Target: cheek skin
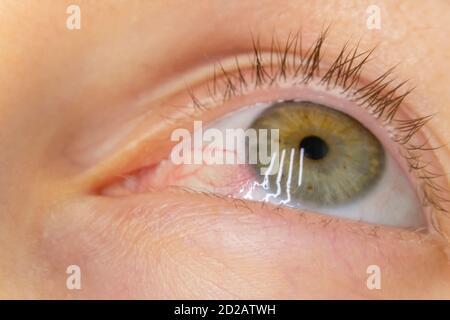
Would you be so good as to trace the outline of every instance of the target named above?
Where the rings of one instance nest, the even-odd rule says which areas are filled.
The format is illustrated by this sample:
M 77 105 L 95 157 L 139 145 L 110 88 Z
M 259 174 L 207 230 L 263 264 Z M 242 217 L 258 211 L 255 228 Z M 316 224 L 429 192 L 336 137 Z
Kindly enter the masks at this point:
M 440 242 L 432 237 L 395 229 L 381 228 L 285 209 L 281 210 L 259 204 L 174 191 L 139 195 L 125 198 L 93 198 L 84 202 L 78 201 L 46 219 L 36 252 L 46 252 L 40 259 L 47 267 L 42 279 L 52 279 L 43 284 L 45 290 L 52 286 L 51 297 L 90 298 L 332 298 L 401 298 L 442 297 L 442 292 L 449 292 L 450 275 L 447 259 Z M 80 265 L 82 273 L 82 290 L 76 292 L 65 289 L 66 267 L 73 264 Z M 382 290 L 367 290 L 367 266 L 377 264 L 382 271 Z

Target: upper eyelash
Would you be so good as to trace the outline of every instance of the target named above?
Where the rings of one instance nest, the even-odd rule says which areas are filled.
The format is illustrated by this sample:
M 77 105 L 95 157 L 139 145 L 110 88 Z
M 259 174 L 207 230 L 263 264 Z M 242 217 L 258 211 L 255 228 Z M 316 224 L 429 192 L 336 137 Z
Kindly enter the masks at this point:
M 376 48 L 359 53 L 359 42 L 351 48 L 348 41 L 344 44 L 334 60 L 324 72 L 321 62 L 323 57 L 322 51 L 328 31 L 327 27 L 317 38 L 309 48 L 304 53 L 301 32 L 289 34 L 282 47 L 276 37 L 272 37 L 270 47 L 268 65 L 263 58 L 263 48 L 260 44 L 259 38 L 252 37 L 252 54 L 249 58 L 250 66 L 250 79 L 246 78 L 236 56 L 234 60 L 234 73 L 227 71 L 220 61 L 215 64 L 212 84 L 207 84 L 208 99 L 215 103 L 219 101 L 223 103 L 235 96 L 242 95 L 252 84 L 254 89 L 264 86 L 270 86 L 279 81 L 287 80 L 288 76 L 296 80 L 294 85 L 303 85 L 315 80 L 328 89 L 341 88 L 341 94 L 345 94 L 352 102 L 365 109 L 373 116 L 392 128 L 392 140 L 398 143 L 401 147 L 401 153 L 409 167 L 410 171 L 414 172 L 421 185 L 423 206 L 431 206 L 433 212 L 450 213 L 443 203 L 450 202 L 448 189 L 442 185 L 440 178 L 447 175 L 437 173 L 429 169 L 429 163 L 424 160 L 424 152 L 436 150 L 445 146 L 431 147 L 424 148 L 427 143 L 418 145 L 411 142 L 413 137 L 432 119 L 433 115 L 429 115 L 412 119 L 404 120 L 395 118 L 398 111 L 407 96 L 412 92 L 414 88 L 404 89 L 408 81 L 401 82 L 393 86 L 396 78 L 393 78 L 394 66 L 372 81 L 362 84 L 361 75 L 364 67 L 370 60 Z M 203 111 L 210 107 L 208 102 L 203 101 L 197 97 L 191 88 L 187 85 L 187 90 L 191 100 L 190 106 L 196 111 Z M 435 225 L 436 230 L 439 231 L 439 226 Z

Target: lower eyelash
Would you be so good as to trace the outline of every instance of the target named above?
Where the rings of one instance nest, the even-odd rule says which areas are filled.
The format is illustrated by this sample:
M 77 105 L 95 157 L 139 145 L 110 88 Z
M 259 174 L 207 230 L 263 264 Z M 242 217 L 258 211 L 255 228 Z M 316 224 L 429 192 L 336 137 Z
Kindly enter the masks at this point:
M 447 175 L 437 173 L 429 168 L 430 163 L 424 160 L 424 153 L 436 150 L 442 147 L 427 147 L 413 143 L 412 138 L 432 119 L 432 115 L 407 120 L 395 118 L 405 99 L 413 89 L 405 89 L 406 81 L 394 85 L 395 80 L 392 76 L 395 66 L 389 69 L 373 81 L 364 84 L 361 79 L 363 68 L 370 60 L 376 48 L 361 52 L 358 44 L 352 47 L 346 42 L 332 63 L 324 71 L 321 62 L 323 57 L 322 53 L 328 30 L 328 28 L 323 31 L 309 48 L 303 52 L 301 31 L 294 34 L 290 33 L 282 47 L 276 38 L 272 37 L 269 53 L 269 62 L 265 61 L 263 55 L 264 51 L 259 39 L 252 36 L 253 53 L 249 58 L 250 66 L 250 76 L 246 76 L 236 56 L 234 60 L 233 71 L 229 71 L 218 61 L 214 67 L 213 82 L 207 85 L 207 99 L 199 99 L 188 85 L 187 90 L 191 98 L 190 107 L 196 112 L 206 110 L 219 102 L 223 103 L 237 96 L 243 96 L 250 88 L 257 89 L 270 87 L 277 83 L 282 83 L 291 80 L 293 86 L 307 85 L 315 81 L 329 90 L 340 88 L 340 93 L 359 106 L 365 109 L 384 126 L 388 127 L 393 141 L 400 145 L 401 154 L 405 159 L 410 171 L 415 173 L 420 185 L 423 205 L 432 207 L 432 213 L 437 212 L 445 214 L 450 213 L 444 204 L 450 201 L 447 197 L 448 192 L 441 179 Z M 435 225 L 435 229 L 439 232 L 439 228 Z

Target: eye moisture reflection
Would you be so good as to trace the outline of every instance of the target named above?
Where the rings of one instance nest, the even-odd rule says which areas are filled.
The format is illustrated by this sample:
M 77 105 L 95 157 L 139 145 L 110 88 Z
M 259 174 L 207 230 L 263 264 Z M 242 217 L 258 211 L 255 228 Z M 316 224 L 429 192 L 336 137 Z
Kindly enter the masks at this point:
M 251 128 L 260 129 L 279 129 L 279 147 L 280 153 L 284 153 L 279 169 L 282 173 L 263 176 L 259 175 L 261 185 L 267 179 L 268 193 L 275 194 L 282 192 L 279 196 L 286 198 L 285 194 L 289 192 L 292 200 L 312 204 L 317 207 L 343 204 L 351 201 L 361 196 L 375 186 L 384 170 L 385 156 L 383 148 L 378 139 L 360 123 L 346 114 L 321 105 L 309 102 L 289 102 L 275 105 L 265 111 L 252 123 Z M 259 173 L 261 168 L 266 166 L 259 163 L 253 166 Z

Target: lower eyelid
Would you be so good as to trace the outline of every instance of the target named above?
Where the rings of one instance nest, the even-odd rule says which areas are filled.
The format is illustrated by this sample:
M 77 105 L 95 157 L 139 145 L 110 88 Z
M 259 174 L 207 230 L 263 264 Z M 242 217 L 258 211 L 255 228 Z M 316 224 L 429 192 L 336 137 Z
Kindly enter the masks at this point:
M 269 231 L 274 242 L 281 243 L 288 240 L 293 243 L 310 236 L 330 242 L 335 242 L 337 237 L 349 242 L 347 247 L 351 245 L 365 247 L 368 243 L 378 243 L 384 253 L 401 251 L 400 246 L 406 245 L 414 247 L 428 243 L 441 244 L 440 240 L 425 233 L 387 226 L 376 226 L 354 221 L 341 219 L 303 211 L 261 203 L 224 197 L 176 188 L 170 188 L 162 190 L 155 190 L 151 193 L 143 194 L 136 194 L 131 197 L 114 199 L 110 204 L 111 208 L 107 211 L 111 214 L 111 219 L 130 219 L 147 220 L 164 219 L 158 222 L 162 229 L 169 231 L 171 224 L 180 225 L 194 233 L 197 228 L 202 229 L 204 225 L 209 225 L 208 229 L 211 230 L 212 225 L 218 225 L 223 231 L 229 228 L 229 232 L 242 232 L 244 239 L 249 230 L 245 233 L 246 228 L 254 231 L 254 235 L 263 246 L 270 245 L 267 238 L 261 237 Z M 127 218 L 129 211 L 135 212 Z M 99 212 L 106 211 L 99 208 Z M 389 246 L 385 248 L 382 243 Z

